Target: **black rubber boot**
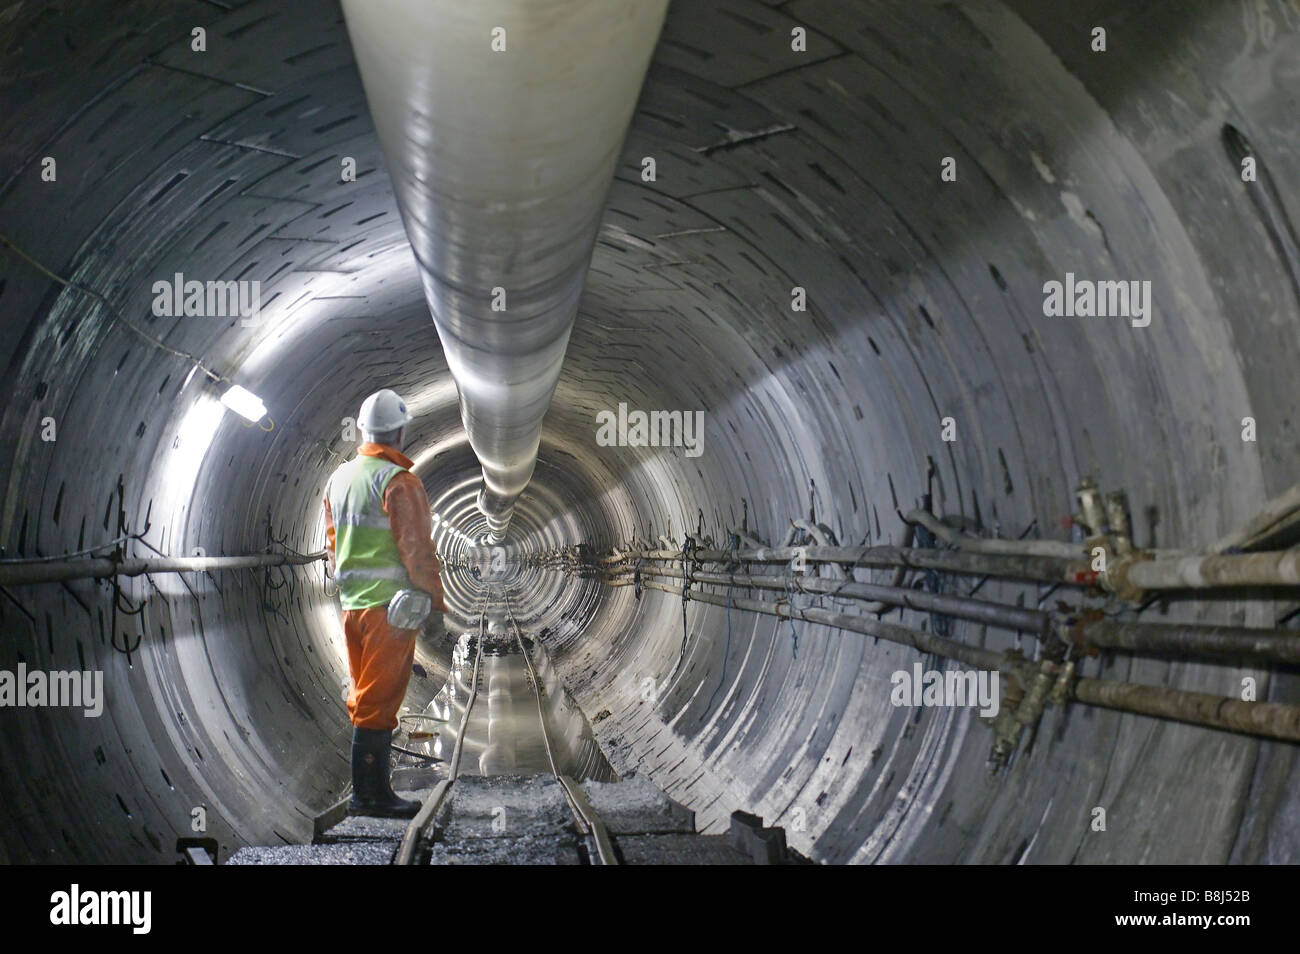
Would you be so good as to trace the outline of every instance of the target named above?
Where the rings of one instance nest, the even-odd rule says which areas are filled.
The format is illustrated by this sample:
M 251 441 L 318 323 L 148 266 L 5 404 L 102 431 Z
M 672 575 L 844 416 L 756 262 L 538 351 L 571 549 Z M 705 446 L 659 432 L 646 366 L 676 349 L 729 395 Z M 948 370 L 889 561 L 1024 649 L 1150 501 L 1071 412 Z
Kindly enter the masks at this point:
M 400 818 L 414 817 L 420 809 L 420 802 L 400 798 L 392 790 L 390 780 L 390 746 L 392 733 L 388 730 L 377 730 L 354 727 L 351 756 L 352 760 L 353 792 L 349 804 L 349 814 L 377 817 Z

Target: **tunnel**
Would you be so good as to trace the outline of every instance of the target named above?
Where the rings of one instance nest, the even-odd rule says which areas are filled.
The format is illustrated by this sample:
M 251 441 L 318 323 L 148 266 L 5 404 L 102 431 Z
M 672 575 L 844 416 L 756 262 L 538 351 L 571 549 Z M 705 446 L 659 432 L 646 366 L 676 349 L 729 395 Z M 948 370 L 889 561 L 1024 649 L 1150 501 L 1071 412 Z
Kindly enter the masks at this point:
M 202 833 L 226 856 L 245 845 L 302 844 L 348 782 L 347 664 L 334 583 L 321 559 L 325 481 L 357 448 L 356 412 L 368 393 L 392 387 L 414 414 L 406 447 L 431 504 L 455 637 L 472 629 L 483 573 L 495 573 L 615 772 L 647 779 L 716 834 L 741 810 L 783 829 L 790 849 L 819 864 L 1283 864 L 1300 862 L 1295 496 L 1300 244 L 1296 241 L 1300 11 L 1293 3 L 832 0 L 677 0 L 640 34 L 649 54 L 596 211 L 559 374 L 509 521 L 482 503 L 486 465 L 430 306 L 427 263 L 395 159 L 380 143 L 381 109 L 338 0 L 7 1 L 0 6 L 0 355 L 3 359 L 0 670 L 102 673 L 101 709 L 7 705 L 0 715 L 0 859 L 7 863 L 174 864 L 179 841 Z M 896 704 L 897 677 L 972 656 L 1035 674 L 1021 688 L 1042 710 L 1007 728 L 966 708 Z M 1214 552 L 1224 560 L 1271 559 L 1276 575 L 1155 582 L 1158 567 Z M 1104 687 L 1046 704 L 1034 677 L 1066 668 L 1080 684 L 1138 686 L 1170 703 L 1105 704 Z M 1090 559 L 1153 555 L 1110 588 L 1108 570 L 1012 574 L 978 562 Z M 452 666 L 445 646 L 421 642 L 406 704 L 415 712 L 434 698 Z M 193 313 L 190 284 L 256 288 L 259 309 Z M 584 110 L 543 112 L 561 143 L 591 131 Z M 1088 636 L 1133 625 L 1138 634 L 1175 632 L 1158 651 Z M 1047 618 L 1066 646 L 1004 619 L 1015 610 Z M 574 23 L 574 60 L 612 51 Z M 469 79 L 450 97 L 471 116 L 487 94 Z M 1170 713 L 1211 695 L 1231 703 L 1202 718 Z M 1127 310 L 1073 307 L 1094 284 Z M 431 119 L 397 104 L 403 130 Z M 1236 649 L 1196 653 L 1217 632 Z M 261 409 L 241 417 L 235 385 Z

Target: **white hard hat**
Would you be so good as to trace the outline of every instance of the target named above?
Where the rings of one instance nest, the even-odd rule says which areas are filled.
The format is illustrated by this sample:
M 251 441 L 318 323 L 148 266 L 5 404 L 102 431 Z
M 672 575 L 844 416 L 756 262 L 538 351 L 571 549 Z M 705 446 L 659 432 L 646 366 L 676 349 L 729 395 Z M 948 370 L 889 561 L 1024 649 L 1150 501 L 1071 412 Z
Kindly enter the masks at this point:
M 370 434 L 391 432 L 403 427 L 413 419 L 404 401 L 392 389 L 383 389 L 368 396 L 360 407 L 357 423 L 361 430 Z

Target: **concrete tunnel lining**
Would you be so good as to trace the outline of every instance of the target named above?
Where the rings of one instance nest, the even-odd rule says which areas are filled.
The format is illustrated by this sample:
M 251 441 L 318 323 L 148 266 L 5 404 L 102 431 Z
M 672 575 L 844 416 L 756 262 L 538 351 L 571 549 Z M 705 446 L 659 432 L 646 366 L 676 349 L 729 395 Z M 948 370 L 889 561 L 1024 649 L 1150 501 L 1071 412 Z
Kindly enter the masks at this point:
M 1293 100 L 1300 14 L 1278 2 L 1247 13 L 1216 4 L 1103 4 L 1050 15 L 1029 2 L 932 3 L 700 0 L 672 5 L 619 162 L 530 490 L 520 499 L 511 543 L 526 555 L 581 541 L 604 547 L 703 530 L 719 544 L 741 522 L 774 541 L 811 505 L 842 541 L 895 541 L 932 468 L 936 511 L 1055 538 L 1080 476 L 1129 491 L 1142 542 L 1198 548 L 1238 525 L 1295 478 L 1296 277 L 1224 148 L 1224 125 L 1243 131 L 1275 183 L 1297 181 Z M 336 455 L 349 452 L 340 425 L 377 386 L 409 394 L 418 413 L 412 444 L 430 495 L 474 537 L 474 460 L 400 220 L 337 3 L 312 0 L 285 9 L 257 0 L 223 11 L 197 2 L 0 8 L 5 63 L 0 231 L 55 271 L 106 294 L 126 316 L 262 396 L 277 428 L 242 427 L 184 362 L 157 353 L 83 297 L 0 254 L 6 467 L 0 533 L 6 558 L 70 552 L 114 536 L 120 480 L 126 524 L 162 552 L 252 553 L 278 541 L 305 552 L 320 546 L 319 497 Z M 915 651 L 807 624 L 785 624 L 693 602 L 683 664 L 681 601 L 526 569 L 515 579 L 558 669 L 617 771 L 641 770 L 714 831 L 739 807 L 786 827 L 793 847 L 821 862 L 1298 861 L 1295 747 L 1082 707 L 1052 716 L 1007 774 L 987 774 L 987 733 L 964 713 L 899 711 L 888 704 L 888 674 L 917 660 Z M 116 641 L 140 639 L 129 660 L 110 646 L 112 591 L 102 582 L 15 588 L 3 601 L 2 667 L 103 668 L 109 705 L 101 720 L 54 710 L 6 714 L 3 757 L 4 861 L 167 861 L 198 805 L 223 847 L 301 839 L 346 780 L 341 633 L 318 569 L 125 581 L 123 603 L 148 602 L 143 617 L 119 617 Z M 1042 316 L 1042 284 L 1064 275 L 1151 280 L 1156 308 L 1150 327 Z M 152 282 L 174 274 L 262 280 L 263 322 L 149 318 Z M 1108 656 L 1085 663 L 1085 672 L 1218 693 L 1254 674 L 1270 700 L 1295 699 L 1295 672 Z M 593 418 L 618 406 L 705 411 L 705 454 L 596 445 Z M 1272 624 L 1268 599 L 1203 606 L 1173 600 L 1167 618 Z M 1105 801 L 1117 838 L 1083 839 L 1089 809 Z M 958 622 L 958 637 L 1005 649 L 1015 638 Z M 1109 25 L 1112 47 L 1098 58 L 1080 41 L 1095 21 Z M 990 581 L 989 598 L 1037 600 L 1034 588 Z M 808 28 L 807 56 L 788 50 L 793 25 Z M 43 156 L 58 157 L 57 188 L 38 175 Z M 197 61 L 188 36 L 206 25 L 209 50 Z M 338 182 L 342 155 L 357 158 L 357 182 Z M 941 157 L 957 159 L 958 183 L 938 181 Z M 809 312 L 790 313 L 794 285 L 808 289 Z M 413 700 L 433 696 L 434 677 L 413 680 Z M 955 417 L 960 439 L 941 441 L 941 417 Z M 1294 189 L 1279 189 L 1280 212 L 1294 218 Z M 1239 438 L 1245 416 L 1258 421 L 1258 443 Z M 641 181 L 645 155 L 657 157 L 657 182 Z M 56 418 L 58 441 L 39 439 L 46 415 Z

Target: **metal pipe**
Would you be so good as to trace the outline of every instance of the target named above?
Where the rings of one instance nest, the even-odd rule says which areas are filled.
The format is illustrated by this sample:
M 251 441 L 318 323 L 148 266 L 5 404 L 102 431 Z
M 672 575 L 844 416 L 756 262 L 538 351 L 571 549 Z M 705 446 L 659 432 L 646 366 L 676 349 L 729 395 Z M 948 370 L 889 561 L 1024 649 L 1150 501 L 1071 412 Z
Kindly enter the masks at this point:
M 732 597 L 729 602 L 725 595 L 692 590 L 689 599 L 724 607 L 729 603 L 733 608 L 786 618 L 802 619 L 913 647 L 919 650 L 959 661 L 980 669 L 1011 671 L 1014 665 L 1004 654 L 940 637 L 930 633 L 851 614 L 838 613 L 817 608 L 795 608 L 786 603 Z M 642 586 L 677 595 L 681 594 L 682 588 L 647 580 Z
M 890 585 L 896 588 L 902 585 L 907 575 L 907 568 L 900 566 L 894 569 Z M 905 548 L 912 548 L 915 537 L 915 526 L 908 524 L 905 528 L 901 546 Z M 865 608 L 871 612 L 880 612 L 885 606 L 878 601 Z
M 1043 611 L 1008 606 L 993 602 L 855 581 L 851 582 L 803 576 L 760 576 L 693 571 L 689 576 L 692 581 L 705 583 L 757 588 L 784 592 L 791 588 L 797 591 L 855 599 L 873 600 L 893 606 L 920 610 L 1038 635 L 1045 635 L 1050 624 L 1050 615 Z M 641 575 L 680 580 L 682 573 L 643 568 Z
M 1252 586 L 1300 586 L 1300 549 L 1235 555 L 1190 556 L 1176 559 L 1135 561 L 1120 571 L 1124 582 L 1140 591 Z
M 1231 731 L 1290 741 L 1300 741 L 1300 707 L 1278 703 L 1250 702 L 1203 693 L 1084 677 L 1076 680 L 1071 690 L 1073 698 L 1086 704 Z
M 808 520 L 792 520 L 792 526 L 809 534 L 819 546 L 836 546 L 838 542 L 829 530 Z M 836 564 L 831 564 L 830 568 L 834 576 L 843 580 L 847 575 L 843 568 Z
M 786 563 L 799 556 L 810 562 L 830 562 L 867 567 L 898 566 L 916 569 L 931 569 L 964 575 L 987 576 L 1087 586 L 1103 583 L 1105 576 L 1091 570 L 1085 561 L 1049 556 L 1024 556 L 892 547 L 825 547 L 811 546 L 735 550 L 695 550 L 690 557 L 697 562 L 737 562 Z M 1208 555 L 1118 562 L 1109 579 L 1111 587 L 1125 587 L 1131 591 L 1254 586 L 1300 586 L 1300 549 L 1235 555 Z M 603 564 L 610 565 L 638 558 L 657 561 L 680 561 L 680 551 L 654 550 L 602 559 Z
M 1300 706 L 1261 702 L 1246 702 L 1227 697 L 1170 688 L 1082 677 L 1075 680 L 1068 690 L 1070 697 L 1085 704 L 1241 733 L 1291 741 L 1300 741 Z M 1028 678 L 1025 668 L 1033 666 L 1002 653 L 968 645 L 924 632 L 861 617 L 811 608 L 799 609 L 781 603 L 731 598 L 731 607 L 781 617 L 802 619 L 906 645 L 978 668 Z M 690 599 L 726 607 L 727 597 L 693 590 Z M 643 586 L 679 596 L 682 588 L 647 580 Z
M 95 579 L 156 573 L 224 570 L 289 565 L 302 565 L 326 559 L 324 551 L 310 554 L 264 554 L 240 556 L 198 557 L 125 558 L 118 560 L 99 558 L 0 565 L 0 586 L 57 582 L 78 579 Z
M 932 569 L 964 575 L 1034 580 L 1042 582 L 1092 585 L 1098 577 L 1083 560 L 1075 561 L 1057 557 L 980 554 L 967 552 L 881 546 L 828 547 L 810 546 L 727 550 L 694 550 L 690 558 L 699 562 L 725 562 L 788 563 L 800 555 L 809 562 L 830 562 L 863 567 L 899 567 L 911 569 Z M 681 551 L 651 550 L 624 554 L 618 558 L 606 558 L 600 562 L 607 565 L 638 559 L 661 561 L 681 561 Z
M 1073 642 L 1082 648 L 1095 647 L 1127 651 L 1217 657 L 1251 657 L 1284 663 L 1300 663 L 1300 636 L 1286 630 L 1217 625 L 1154 623 L 1136 620 L 1123 621 L 1103 619 L 1074 623 L 1069 630 Z M 783 592 L 792 587 L 799 591 L 855 599 L 869 600 L 1018 631 L 1045 638 L 1054 620 L 1062 619 L 1062 615 L 988 601 L 859 582 L 848 583 L 815 577 L 731 575 L 693 570 L 689 578 L 694 582 L 756 588 Z M 680 572 L 641 568 L 641 575 L 680 581 Z
M 477 504 L 487 520 L 489 543 L 500 543 L 506 533 L 516 499 L 530 481 L 536 462 L 543 419 L 554 393 L 617 160 L 669 0 L 343 0 L 342 7 L 380 143 L 444 353 L 459 392 L 462 421 L 484 477 Z
M 1139 652 L 1189 654 L 1219 657 L 1251 656 L 1287 663 L 1300 663 L 1300 636 L 1284 630 L 1212 625 L 1168 624 L 1133 621 L 1100 620 L 1078 624 L 1074 629 L 1079 641 L 1086 645 Z

